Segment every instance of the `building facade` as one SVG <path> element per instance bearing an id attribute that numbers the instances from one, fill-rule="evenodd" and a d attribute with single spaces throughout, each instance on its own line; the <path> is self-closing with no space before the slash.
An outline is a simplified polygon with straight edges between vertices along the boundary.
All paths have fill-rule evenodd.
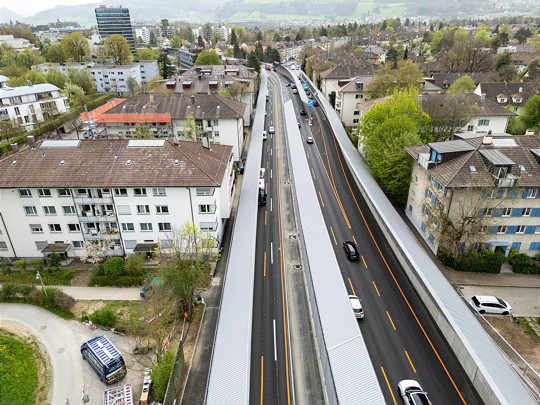
<path id="1" fill-rule="evenodd" d="M 344 126 L 353 127 L 358 127 L 363 114 L 361 106 L 364 103 L 370 100 L 370 96 L 365 91 L 367 86 L 372 80 L 372 76 L 363 77 L 361 76 L 357 76 L 339 88 L 338 92 L 336 93 L 335 106 L 335 110 Z"/>
<path id="2" fill-rule="evenodd" d="M 135 41 L 130 16 L 129 9 L 120 7 L 107 7 L 104 5 L 99 6 L 101 7 L 95 9 L 95 12 L 99 33 L 102 39 L 105 39 L 110 36 L 117 34 L 122 36 L 127 40 L 133 53 L 135 49 Z"/>
<path id="3" fill-rule="evenodd" d="M 8 259 L 41 257 L 48 252 L 59 252 L 65 257 L 85 257 L 87 246 L 99 247 L 107 256 L 123 256 L 138 251 L 150 251 L 159 243 L 165 247 L 170 244 L 174 230 L 179 229 L 187 222 L 192 222 L 220 243 L 225 222 L 230 215 L 234 190 L 234 176 L 231 146 L 216 145 L 210 150 L 195 142 L 172 142 L 164 140 L 118 140 L 48 140 L 36 143 L 0 161 L 0 258 Z"/>
<path id="4" fill-rule="evenodd" d="M 61 93 L 57 87 L 51 84 L 38 84 L 29 86 L 11 87 L 5 86 L 0 89 L 0 120 L 8 120 L 16 121 L 25 129 L 29 131 L 36 127 L 39 123 L 53 118 L 61 114 L 69 112 L 70 109 L 67 97 Z"/>
<path id="5" fill-rule="evenodd" d="M 485 248 L 509 255 L 511 248 L 531 256 L 540 253 L 540 145 L 538 136 L 511 136 L 507 135 L 440 142 L 405 148 L 414 159 L 412 176 L 406 208 L 406 215 L 431 248 L 434 253 L 447 243 L 458 244 L 460 250 L 466 251 L 476 248 Z M 441 233 L 442 224 L 452 224 L 446 234 Z"/>

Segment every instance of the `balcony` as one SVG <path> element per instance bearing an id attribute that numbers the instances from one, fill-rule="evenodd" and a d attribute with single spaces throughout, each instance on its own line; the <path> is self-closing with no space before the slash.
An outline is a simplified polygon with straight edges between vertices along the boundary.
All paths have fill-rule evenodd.
<path id="1" fill-rule="evenodd" d="M 497 186 L 501 188 L 514 188 L 517 180 L 517 177 L 511 174 L 507 174 L 506 178 L 501 178 L 497 179 Z"/>
<path id="2" fill-rule="evenodd" d="M 83 236 L 85 240 L 93 241 L 106 240 L 119 240 L 121 235 L 117 232 L 94 232 L 90 231 L 92 232 L 83 233 Z"/>
<path id="3" fill-rule="evenodd" d="M 99 215 L 87 214 L 83 213 L 83 215 L 78 215 L 79 222 L 83 223 L 102 222 L 116 222 L 116 216 L 111 214 L 112 215 Z"/>
<path id="4" fill-rule="evenodd" d="M 112 204 L 113 200 L 112 196 L 93 197 L 84 196 L 76 196 L 78 197 L 74 197 L 74 203 L 80 205 L 105 204 Z"/>
<path id="5" fill-rule="evenodd" d="M 435 162 L 429 160 L 430 156 L 428 153 L 422 153 L 424 154 L 419 154 L 418 160 L 418 164 L 426 169 L 430 169 L 435 166 Z"/>

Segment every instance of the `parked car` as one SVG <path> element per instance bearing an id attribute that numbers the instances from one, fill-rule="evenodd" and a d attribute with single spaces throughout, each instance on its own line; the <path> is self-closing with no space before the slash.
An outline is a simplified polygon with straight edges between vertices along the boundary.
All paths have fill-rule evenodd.
<path id="1" fill-rule="evenodd" d="M 343 242 L 343 247 L 346 254 L 349 260 L 354 261 L 359 260 L 359 256 L 356 244 L 352 241 L 347 241 Z"/>
<path id="2" fill-rule="evenodd" d="M 353 295 L 349 295 L 349 300 L 354 313 L 356 318 L 361 319 L 365 318 L 364 317 L 364 311 L 362 306 L 361 301 L 357 296 Z"/>
<path id="3" fill-rule="evenodd" d="M 265 140 L 267 139 L 267 133 L 268 132 L 264 131 L 262 133 L 262 139 Z"/>
<path id="4" fill-rule="evenodd" d="M 275 132 L 275 130 L 273 126 L 270 126 L 268 130 L 269 135 L 270 134 L 274 134 Z"/>
<path id="5" fill-rule="evenodd" d="M 299 114 L 305 116 L 306 114 L 305 110 L 300 110 Z"/>
<path id="6" fill-rule="evenodd" d="M 313 105 L 314 106 L 316 107 L 319 106 L 318 101 L 316 100 L 314 100 Z"/>
<path id="7" fill-rule="evenodd" d="M 306 139 L 306 143 L 311 144 L 313 144 L 314 141 L 312 136 L 308 136 Z"/>
<path id="8" fill-rule="evenodd" d="M 403 400 L 406 405 L 429 405 L 431 404 L 427 395 L 422 388 L 418 382 L 414 380 L 403 380 L 398 383 L 398 389 L 399 393 Z"/>
<path id="9" fill-rule="evenodd" d="M 510 304 L 503 300 L 497 297 L 493 296 L 480 295 L 476 295 L 471 298 L 470 304 L 481 314 L 487 313 L 507 315 L 511 314 L 512 308 Z"/>

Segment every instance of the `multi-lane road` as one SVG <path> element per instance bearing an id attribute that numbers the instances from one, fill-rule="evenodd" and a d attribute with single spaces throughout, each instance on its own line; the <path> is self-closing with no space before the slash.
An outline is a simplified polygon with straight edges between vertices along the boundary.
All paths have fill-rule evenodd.
<path id="1" fill-rule="evenodd" d="M 419 381 L 434 403 L 456 404 L 481 402 L 410 283 L 371 215 L 359 192 L 323 114 L 318 107 L 306 107 L 299 97 L 283 84 L 276 86 L 279 75 L 272 73 L 265 127 L 273 126 L 277 131 L 264 142 L 261 166 L 266 169 L 265 178 L 268 194 L 267 204 L 259 209 L 253 319 L 250 403 L 291 403 L 295 395 L 290 365 L 306 359 L 290 359 L 286 298 L 281 243 L 283 237 L 280 222 L 280 180 L 279 153 L 285 153 L 284 130 L 281 107 L 285 99 L 293 99 L 302 137 L 313 136 L 314 144 L 304 143 L 305 151 L 311 170 L 313 180 L 328 230 L 347 290 L 361 298 L 366 318 L 358 323 L 387 403 L 401 403 L 396 387 L 401 379 L 414 379 Z M 357 242 L 361 258 L 356 262 L 349 261 L 343 252 L 342 243 L 345 239 Z M 308 113 L 305 117 L 298 114 L 302 109 Z M 282 83 L 288 80 L 279 76 Z"/>

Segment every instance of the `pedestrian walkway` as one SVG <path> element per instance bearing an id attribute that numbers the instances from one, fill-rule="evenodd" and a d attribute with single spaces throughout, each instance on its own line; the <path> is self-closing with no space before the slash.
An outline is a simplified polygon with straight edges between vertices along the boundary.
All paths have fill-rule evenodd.
<path id="1" fill-rule="evenodd" d="M 132 301 L 141 300 L 140 293 L 140 288 L 126 288 L 104 287 L 82 287 L 60 286 L 55 286 L 72 297 L 76 300 L 100 300 L 123 301 Z"/>

